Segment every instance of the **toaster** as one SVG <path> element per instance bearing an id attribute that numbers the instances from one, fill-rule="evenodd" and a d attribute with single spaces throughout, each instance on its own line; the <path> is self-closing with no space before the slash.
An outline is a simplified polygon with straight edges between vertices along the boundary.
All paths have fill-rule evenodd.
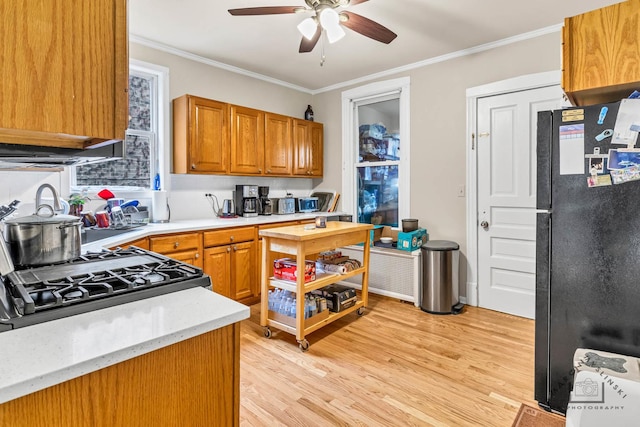
<path id="1" fill-rule="evenodd" d="M 276 214 L 294 214 L 296 209 L 295 206 L 295 199 L 290 197 L 284 198 L 279 198 L 276 206 Z"/>

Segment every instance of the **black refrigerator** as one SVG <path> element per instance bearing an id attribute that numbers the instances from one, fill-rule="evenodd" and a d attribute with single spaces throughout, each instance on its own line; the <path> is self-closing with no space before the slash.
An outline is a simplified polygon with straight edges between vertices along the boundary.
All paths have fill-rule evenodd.
<path id="1" fill-rule="evenodd" d="M 614 134 L 620 125 L 628 122 L 630 108 L 635 115 L 637 102 L 621 102 L 538 113 L 537 152 L 536 316 L 535 325 L 535 398 L 542 408 L 565 414 L 573 384 L 573 354 L 577 348 L 587 348 L 640 357 L 640 181 L 635 164 L 640 163 L 640 153 L 626 152 L 632 146 L 613 143 L 622 140 L 616 135 L 638 136 L 624 127 L 622 133 Z M 578 161 L 581 154 L 583 165 L 582 170 Z"/>

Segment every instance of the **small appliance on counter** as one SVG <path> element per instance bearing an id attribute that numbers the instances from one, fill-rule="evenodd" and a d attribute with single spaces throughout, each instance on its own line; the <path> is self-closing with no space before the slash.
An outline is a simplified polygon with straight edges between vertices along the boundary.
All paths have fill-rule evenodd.
<path id="1" fill-rule="evenodd" d="M 292 196 L 278 199 L 277 208 L 277 214 L 294 214 L 296 210 L 295 204 L 295 200 Z"/>
<path id="2" fill-rule="evenodd" d="M 258 211 L 259 215 L 272 215 L 272 203 L 268 196 L 269 194 L 269 186 L 259 186 L 258 189 L 259 198 L 258 201 Z"/>
<path id="3" fill-rule="evenodd" d="M 254 217 L 258 215 L 258 185 L 236 185 L 236 189 L 234 193 L 235 206 L 237 215 L 247 217 Z"/>
<path id="4" fill-rule="evenodd" d="M 318 197 L 303 197 L 297 199 L 297 211 L 304 213 L 315 212 L 319 211 L 319 201 Z"/>
<path id="5" fill-rule="evenodd" d="M 223 200 L 222 208 L 219 213 L 218 216 L 221 218 L 234 218 L 238 216 L 235 213 L 235 205 L 233 200 L 231 199 L 227 199 Z"/>

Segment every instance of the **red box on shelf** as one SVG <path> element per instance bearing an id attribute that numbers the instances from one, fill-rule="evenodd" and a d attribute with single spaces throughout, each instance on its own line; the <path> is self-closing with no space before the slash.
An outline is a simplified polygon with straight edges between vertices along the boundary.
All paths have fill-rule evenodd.
<path id="1" fill-rule="evenodd" d="M 297 265 L 296 260 L 289 258 L 282 258 L 274 261 L 274 277 L 277 279 L 286 280 L 295 282 L 297 279 Z M 305 261 L 304 281 L 305 283 L 313 281 L 316 279 L 316 265 L 314 261 Z"/>

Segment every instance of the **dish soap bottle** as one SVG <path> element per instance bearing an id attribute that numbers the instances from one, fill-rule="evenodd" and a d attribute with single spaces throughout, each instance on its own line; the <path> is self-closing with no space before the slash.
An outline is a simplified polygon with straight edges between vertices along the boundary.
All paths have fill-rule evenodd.
<path id="1" fill-rule="evenodd" d="M 310 105 L 308 105 L 307 109 L 306 109 L 304 117 L 305 117 L 305 120 L 312 121 L 314 121 L 314 114 L 312 109 Z"/>

